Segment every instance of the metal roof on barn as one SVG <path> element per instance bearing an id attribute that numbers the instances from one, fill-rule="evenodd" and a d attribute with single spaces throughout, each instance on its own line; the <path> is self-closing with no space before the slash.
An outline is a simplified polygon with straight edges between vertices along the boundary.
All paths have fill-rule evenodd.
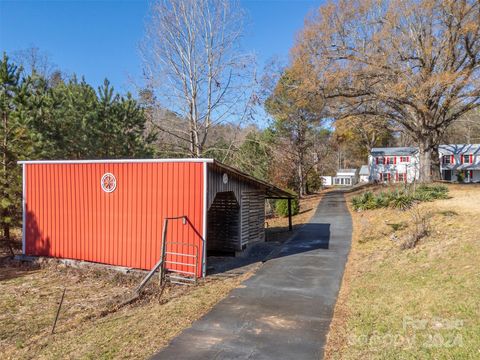
<path id="1" fill-rule="evenodd" d="M 239 177 L 244 181 L 264 190 L 266 198 L 293 198 L 296 196 L 291 193 L 264 181 L 247 174 L 239 170 L 215 160 L 212 159 L 210 166 L 214 169 L 222 170 L 228 173 L 233 174 Z"/>

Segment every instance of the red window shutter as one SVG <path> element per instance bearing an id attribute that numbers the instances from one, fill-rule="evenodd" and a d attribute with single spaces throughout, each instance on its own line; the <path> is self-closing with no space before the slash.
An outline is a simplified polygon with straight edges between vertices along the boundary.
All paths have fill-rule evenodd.
<path id="1" fill-rule="evenodd" d="M 394 164 L 398 163 L 397 162 L 397 158 L 395 155 L 394 160 Z"/>
<path id="2" fill-rule="evenodd" d="M 383 181 L 383 173 L 378 174 L 380 175 L 380 181 Z"/>
<path id="3" fill-rule="evenodd" d="M 470 182 L 472 180 L 473 176 L 473 170 L 470 170 Z"/>
<path id="4" fill-rule="evenodd" d="M 451 164 L 454 164 L 455 161 L 454 156 L 455 155 L 451 155 L 451 162 L 450 160 Z"/>
<path id="5" fill-rule="evenodd" d="M 387 174 L 388 178 L 388 182 L 392 181 L 391 180 L 391 174 L 389 173 Z"/>
<path id="6" fill-rule="evenodd" d="M 461 164 L 465 163 L 464 162 L 464 158 L 463 155 L 460 156 Z"/>
<path id="7" fill-rule="evenodd" d="M 469 163 L 473 163 L 473 156 L 474 155 L 470 154 Z"/>
<path id="8" fill-rule="evenodd" d="M 406 160 L 407 158 L 407 162 L 410 162 L 410 157 L 407 156 Z"/>
<path id="9" fill-rule="evenodd" d="M 398 172 L 396 172 L 395 175 L 395 181 L 398 181 L 399 175 L 398 177 Z"/>
<path id="10" fill-rule="evenodd" d="M 375 159 L 376 161 L 376 165 L 380 164 L 379 163 L 379 159 L 377 156 Z"/>

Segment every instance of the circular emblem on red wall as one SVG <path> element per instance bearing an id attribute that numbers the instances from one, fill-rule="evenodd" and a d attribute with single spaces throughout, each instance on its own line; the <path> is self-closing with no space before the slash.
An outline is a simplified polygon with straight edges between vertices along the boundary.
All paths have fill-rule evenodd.
<path id="1" fill-rule="evenodd" d="M 101 186 L 103 191 L 109 193 L 113 192 L 116 188 L 117 184 L 116 179 L 114 175 L 110 173 L 106 173 L 102 176 L 101 181 Z"/>

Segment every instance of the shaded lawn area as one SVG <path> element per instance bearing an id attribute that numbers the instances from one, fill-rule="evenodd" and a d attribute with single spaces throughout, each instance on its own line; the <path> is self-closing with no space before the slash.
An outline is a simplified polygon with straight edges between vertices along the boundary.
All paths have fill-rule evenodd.
<path id="1" fill-rule="evenodd" d="M 296 230 L 308 222 L 313 215 L 322 197 L 322 194 L 326 191 L 320 193 L 309 195 L 299 200 L 299 214 L 292 216 L 293 230 Z M 286 241 L 292 234 L 292 232 L 288 231 L 288 217 L 271 217 L 266 219 L 265 235 L 266 241 Z"/>
<path id="2" fill-rule="evenodd" d="M 353 243 L 329 335 L 326 353 L 326 359 L 417 359 L 421 358 L 448 359 L 472 359 L 480 357 L 480 242 L 479 218 L 480 210 L 480 185 L 449 185 L 449 199 L 420 204 L 419 209 L 426 216 L 430 231 L 413 249 L 401 250 L 399 244 L 412 230 L 413 224 L 409 211 L 382 209 L 356 212 L 351 209 L 354 227 Z"/>
<path id="3" fill-rule="evenodd" d="M 321 198 L 321 194 L 314 194 L 300 200 L 300 208 L 299 214 L 292 216 L 293 231 L 288 231 L 288 217 L 270 217 L 266 219 L 265 228 L 265 242 L 260 242 L 251 244 L 243 251 L 234 257 L 230 255 L 226 256 L 219 255 L 215 256 L 209 256 L 207 259 L 207 274 L 220 274 L 226 271 L 234 272 L 239 268 L 244 268 L 253 264 L 266 261 L 271 255 L 279 250 L 287 240 L 291 238 L 295 232 L 302 226 L 309 221 L 317 207 Z"/>

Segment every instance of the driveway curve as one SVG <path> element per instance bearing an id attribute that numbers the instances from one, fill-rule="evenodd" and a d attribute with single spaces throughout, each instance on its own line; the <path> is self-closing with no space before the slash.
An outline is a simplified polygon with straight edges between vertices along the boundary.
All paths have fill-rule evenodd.
<path id="1" fill-rule="evenodd" d="M 209 359 L 297 359 L 321 359 L 343 274 L 351 242 L 352 225 L 351 218 L 345 203 L 344 194 L 338 190 L 325 194 L 309 223 L 300 228 L 272 259 L 266 262 L 255 274 L 216 305 L 213 309 L 178 336 L 164 349 L 155 355 L 152 359 Z"/>

